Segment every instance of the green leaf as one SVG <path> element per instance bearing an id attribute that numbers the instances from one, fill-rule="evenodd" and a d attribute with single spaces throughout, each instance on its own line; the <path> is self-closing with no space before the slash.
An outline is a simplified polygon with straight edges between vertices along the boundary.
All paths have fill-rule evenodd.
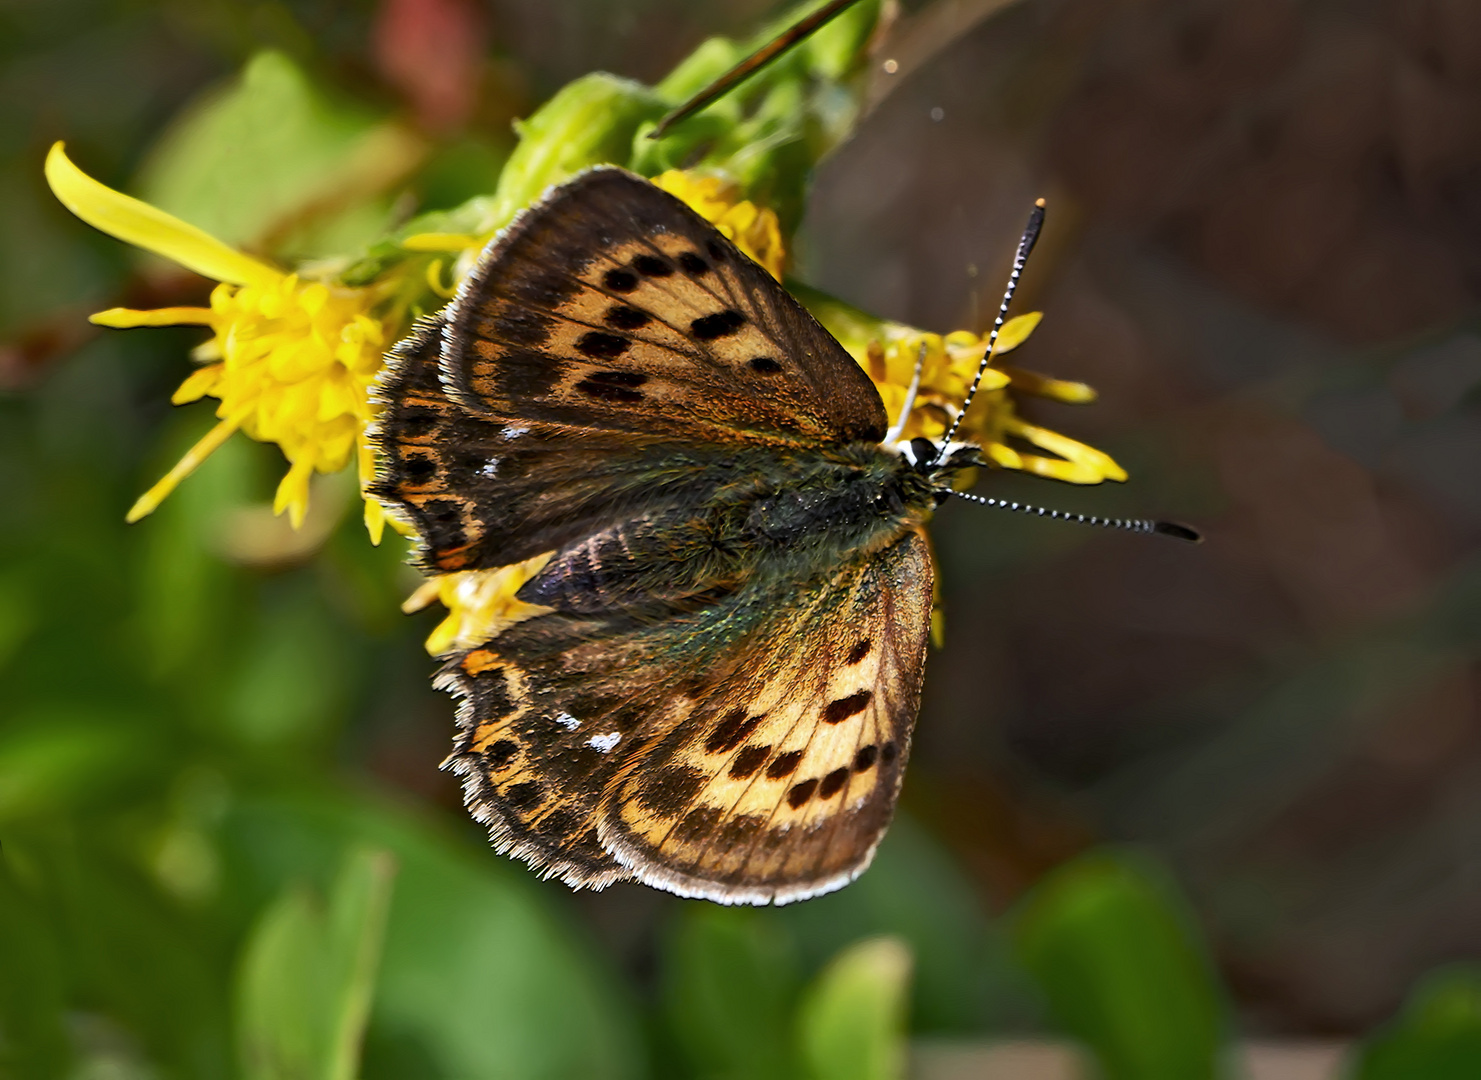
<path id="1" fill-rule="evenodd" d="M 1468 1080 L 1481 1075 L 1481 967 L 1467 964 L 1433 973 L 1416 988 L 1400 1016 L 1367 1041 L 1352 1075 L 1354 1080 Z"/>
<path id="2" fill-rule="evenodd" d="M 664 1008 L 673 1038 L 695 1076 L 733 1080 L 781 1080 L 794 1074 L 791 1035 L 795 1007 L 801 984 L 795 946 L 781 926 L 762 911 L 695 903 L 687 905 L 670 939 L 664 958 Z"/>
<path id="3" fill-rule="evenodd" d="M 910 949 L 898 938 L 888 937 L 864 941 L 847 949 L 826 967 L 806 993 L 799 1015 L 799 1042 L 807 1080 L 898 1080 L 904 1076 L 906 1061 L 906 1027 L 911 961 Z"/>
<path id="4" fill-rule="evenodd" d="M 388 853 L 358 846 L 346 857 L 325 910 L 303 886 L 290 886 L 266 913 L 246 944 L 239 974 L 236 1016 L 241 1067 L 247 1080 L 353 1080 L 357 1074 L 361 1042 L 369 1011 L 390 903 L 395 862 Z"/>
<path id="5" fill-rule="evenodd" d="M 1070 1033 L 1085 1042 L 1096 1055 L 1108 1080 L 1208 1080 L 1216 1075 L 1224 1023 L 1218 991 L 1182 905 L 1160 872 L 1144 860 L 1121 853 L 1100 852 L 1081 857 L 1057 869 L 1038 885 L 1024 905 L 1017 928 L 1020 955 L 1045 992 L 1052 1012 Z"/>
<path id="6" fill-rule="evenodd" d="M 663 99 L 644 85 L 598 71 L 568 84 L 518 127 L 520 140 L 502 171 L 496 191 L 480 231 L 491 232 L 506 225 L 519 210 L 538 200 L 545 190 L 596 164 L 627 164 L 634 135 L 641 123 L 658 119 L 666 111 Z"/>
<path id="7" fill-rule="evenodd" d="M 357 840 L 390 850 L 400 867 L 366 1044 L 365 1080 L 506 1080 L 577 1077 L 587 1080 L 629 1080 L 645 1073 L 635 1019 L 596 960 L 597 949 L 577 934 L 562 913 L 567 900 L 564 886 L 546 884 L 487 849 L 480 836 L 467 845 L 454 843 L 411 814 L 368 797 L 321 795 L 241 802 L 225 824 L 235 881 L 226 890 L 250 897 L 295 880 L 313 880 L 345 842 Z"/>

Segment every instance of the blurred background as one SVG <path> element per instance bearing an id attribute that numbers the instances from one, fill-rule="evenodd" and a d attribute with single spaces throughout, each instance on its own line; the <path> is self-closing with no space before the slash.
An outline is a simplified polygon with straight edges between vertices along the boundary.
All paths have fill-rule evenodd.
<path id="1" fill-rule="evenodd" d="M 1466 0 L 911 0 L 874 51 L 857 133 L 818 168 L 794 254 L 794 276 L 871 312 L 939 332 L 989 324 L 1028 206 L 1044 194 L 1050 215 L 1018 304 L 1046 316 L 1017 363 L 1099 389 L 1096 405 L 1025 404 L 1028 417 L 1112 453 L 1132 480 L 1091 490 L 994 472 L 976 490 L 1060 508 L 1187 519 L 1208 537 L 1195 548 L 948 505 L 934 525 L 946 607 L 946 646 L 933 654 L 900 816 L 873 871 L 841 894 L 778 911 L 728 912 L 628 885 L 576 896 L 489 852 L 439 763 L 450 744 L 452 702 L 431 690 L 423 639 L 440 616 L 398 612 L 415 583 L 399 541 L 367 546 L 345 477 L 322 480 L 305 531 L 291 535 L 265 505 L 283 466 L 277 449 L 234 439 L 142 525 L 122 524 L 129 504 L 212 422 L 207 407 L 170 408 L 198 331 L 99 332 L 84 320 L 98 308 L 202 303 L 210 284 L 142 257 L 73 219 L 46 189 L 40 163 L 57 138 L 85 170 L 236 242 L 302 258 L 347 249 L 414 208 L 450 207 L 488 189 L 514 142 L 510 126 L 570 79 L 597 68 L 652 83 L 713 33 L 744 37 L 779 9 L 767 0 L 5 0 L 0 5 L 0 745 L 0 1055 L 14 1076 L 234 1076 L 273 911 L 330 920 L 371 871 L 357 850 L 391 850 L 397 866 L 364 1052 L 366 1077 L 783 1076 L 793 1065 L 754 1058 L 852 942 L 893 934 L 913 959 L 908 1025 L 924 1071 L 933 1046 L 1076 1036 L 1110 1076 L 1191 1078 L 1178 1049 L 1116 1057 L 1125 1040 L 1306 1039 L 1350 1046 L 1344 1067 L 1364 1076 L 1481 1076 L 1385 1065 L 1384 1049 L 1441 1013 L 1472 1051 L 1481 1043 L 1481 902 L 1481 562 L 1481 7 Z M 252 208 L 219 202 L 192 123 L 255 56 L 302 125 L 246 120 L 351 212 L 322 222 L 289 182 Z M 391 117 L 415 136 L 377 170 L 328 149 Z M 1141 1002 L 1169 1031 L 1110 1034 L 1077 995 Z"/>

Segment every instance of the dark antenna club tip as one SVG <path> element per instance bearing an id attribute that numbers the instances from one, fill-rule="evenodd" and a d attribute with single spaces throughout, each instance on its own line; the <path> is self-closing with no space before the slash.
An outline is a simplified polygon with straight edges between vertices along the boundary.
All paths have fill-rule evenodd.
<path id="1" fill-rule="evenodd" d="M 1156 521 L 1154 525 L 1154 532 L 1193 544 L 1201 544 L 1204 538 L 1202 534 L 1194 528 L 1180 523 L 1167 521 Z"/>

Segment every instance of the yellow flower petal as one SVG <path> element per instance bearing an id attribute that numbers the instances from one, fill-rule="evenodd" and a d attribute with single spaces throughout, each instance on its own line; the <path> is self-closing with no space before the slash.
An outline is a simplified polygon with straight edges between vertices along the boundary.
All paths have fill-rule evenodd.
<path id="1" fill-rule="evenodd" d="M 213 312 L 209 308 L 193 307 L 172 307 L 152 310 L 139 310 L 123 308 L 111 308 L 88 317 L 91 323 L 112 328 L 155 327 L 177 325 L 211 325 Z"/>
<path id="2" fill-rule="evenodd" d="M 1073 479 L 1077 483 L 1095 483 L 1105 479 L 1125 481 L 1128 474 L 1109 455 L 1051 430 L 1027 423 L 1015 417 L 1004 426 L 1008 432 L 1081 467 L 1077 474 L 1094 475 L 1095 479 Z"/>
<path id="3" fill-rule="evenodd" d="M 1007 374 L 1014 388 L 1022 391 L 1072 404 L 1087 404 L 1097 400 L 1098 393 L 1086 383 L 1057 379 L 1005 364 L 1001 370 Z"/>
<path id="4" fill-rule="evenodd" d="M 137 500 L 126 516 L 126 522 L 133 523 L 152 512 L 177 485 L 196 468 L 229 437 L 239 424 L 238 419 L 228 419 L 220 422 L 190 449 L 166 475 Z"/>
<path id="5" fill-rule="evenodd" d="M 171 396 L 172 404 L 179 405 L 195 401 L 214 390 L 222 377 L 222 365 L 215 364 L 192 373 Z"/>
<path id="6" fill-rule="evenodd" d="M 203 276 L 235 284 L 268 284 L 283 276 L 277 270 L 237 251 L 198 228 L 141 201 L 111 189 L 83 173 L 66 156 L 62 142 L 54 143 L 45 162 L 45 173 L 54 194 L 73 213 L 92 226 L 129 243 L 172 260 Z"/>
<path id="7" fill-rule="evenodd" d="M 295 461 L 280 483 L 275 494 L 273 509 L 275 515 L 288 511 L 291 525 L 295 530 L 301 526 L 307 510 L 309 495 L 309 481 L 313 472 L 314 459 L 305 457 Z"/>
<path id="8" fill-rule="evenodd" d="M 1000 330 L 993 352 L 996 355 L 1008 352 L 1023 344 L 1038 326 L 1043 316 L 1043 312 L 1031 312 L 1007 320 Z"/>

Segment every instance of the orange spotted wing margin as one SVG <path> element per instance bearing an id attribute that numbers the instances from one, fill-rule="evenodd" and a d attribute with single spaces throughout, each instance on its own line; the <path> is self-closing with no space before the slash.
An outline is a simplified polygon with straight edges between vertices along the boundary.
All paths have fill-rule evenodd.
<path id="1" fill-rule="evenodd" d="M 888 424 L 878 394 L 859 365 L 772 277 L 684 203 L 631 172 L 598 166 L 553 189 L 491 242 L 447 311 L 441 374 L 451 396 L 466 408 L 505 422 L 530 421 L 702 443 L 806 444 L 881 440 Z"/>
<path id="2" fill-rule="evenodd" d="M 599 887 L 626 876 L 681 895 L 745 904 L 787 903 L 837 889 L 864 872 L 893 813 L 918 704 L 930 615 L 931 569 L 924 539 L 910 532 L 890 547 L 801 585 L 789 582 L 755 583 L 691 615 L 657 622 L 616 614 L 598 616 L 544 615 L 514 626 L 484 647 L 453 657 L 438 681 L 461 697 L 459 742 L 445 766 L 462 777 L 468 806 L 488 825 L 494 845 L 573 886 Z"/>

